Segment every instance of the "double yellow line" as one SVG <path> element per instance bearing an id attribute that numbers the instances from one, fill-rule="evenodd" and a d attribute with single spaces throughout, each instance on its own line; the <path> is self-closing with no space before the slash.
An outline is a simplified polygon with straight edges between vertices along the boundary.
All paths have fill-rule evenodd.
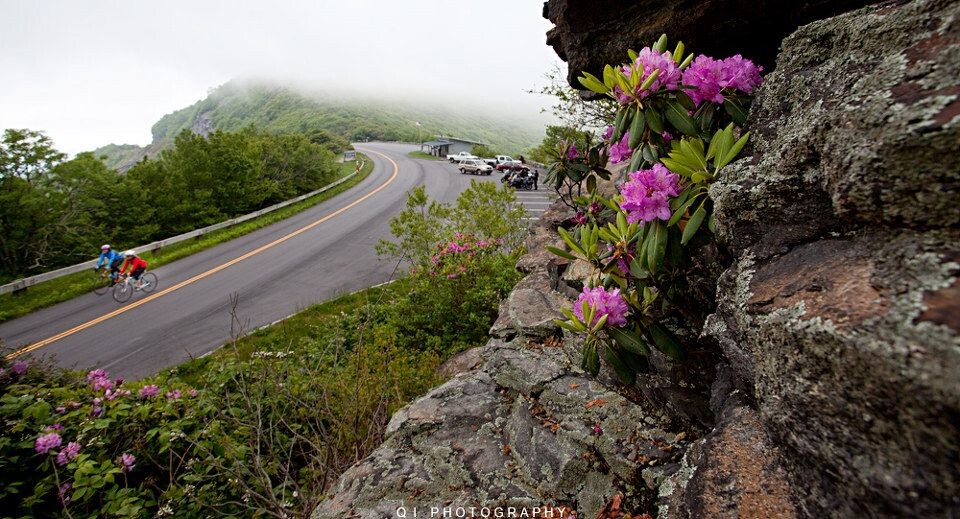
<path id="1" fill-rule="evenodd" d="M 6 355 L 5 359 L 9 360 L 23 354 L 33 351 L 131 310 L 230 267 L 235 264 L 245 260 L 311 229 L 357 205 L 382 190 L 398 176 L 399 166 L 394 160 L 381 153 L 370 150 L 362 150 L 366 153 L 373 153 L 382 157 L 393 165 L 393 173 L 385 182 L 370 192 L 338 210 L 269 243 L 227 262 L 133 303 L 79 325 L 46 339 L 37 342 Z"/>

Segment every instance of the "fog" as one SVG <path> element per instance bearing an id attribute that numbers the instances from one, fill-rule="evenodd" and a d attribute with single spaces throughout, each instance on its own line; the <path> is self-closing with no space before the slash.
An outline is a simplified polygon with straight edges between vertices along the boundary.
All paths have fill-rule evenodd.
<path id="1" fill-rule="evenodd" d="M 112 143 L 148 144 L 150 126 L 162 116 L 204 98 L 208 90 L 232 79 L 267 80 L 312 91 L 470 106 L 525 119 L 550 120 L 539 112 L 550 100 L 524 92 L 545 82 L 543 75 L 558 59 L 544 41 L 550 23 L 541 17 L 542 2 L 527 0 L 453 1 L 406 0 L 402 1 L 183 1 L 0 1 L 0 128 L 21 127 L 45 131 L 62 151 L 74 153 Z"/>

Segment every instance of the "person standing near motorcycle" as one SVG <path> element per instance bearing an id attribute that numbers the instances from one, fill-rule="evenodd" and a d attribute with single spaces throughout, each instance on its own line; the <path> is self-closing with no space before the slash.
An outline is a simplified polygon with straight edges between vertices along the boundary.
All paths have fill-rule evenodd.
<path id="1" fill-rule="evenodd" d="M 532 171 L 533 184 L 533 188 L 534 190 L 538 190 L 538 185 L 539 173 L 538 171 L 535 167 Z"/>

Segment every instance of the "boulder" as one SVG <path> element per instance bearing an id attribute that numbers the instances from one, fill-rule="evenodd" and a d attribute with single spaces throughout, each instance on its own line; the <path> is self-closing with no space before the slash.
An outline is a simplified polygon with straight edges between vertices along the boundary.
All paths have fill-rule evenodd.
<path id="1" fill-rule="evenodd" d="M 604 64 L 618 64 L 627 61 L 627 49 L 638 50 L 653 43 L 665 32 L 673 42 L 683 40 L 688 49 L 720 58 L 735 54 L 751 58 L 770 69 L 774 63 L 781 40 L 801 25 L 869 4 L 870 0 L 817 0 L 801 2 L 726 0 L 707 0 L 695 2 L 671 2 L 663 0 L 644 0 L 629 2 L 621 0 L 549 0 L 544 3 L 543 16 L 556 25 L 547 34 L 547 44 L 553 47 L 559 57 L 568 63 L 568 82 L 575 88 L 583 88 L 576 79 L 584 70 L 601 77 Z"/>

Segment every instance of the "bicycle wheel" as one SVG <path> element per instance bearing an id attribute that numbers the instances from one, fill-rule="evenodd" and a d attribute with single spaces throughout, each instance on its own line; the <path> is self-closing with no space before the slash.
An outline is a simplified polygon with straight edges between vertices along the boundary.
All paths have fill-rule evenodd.
<path id="1" fill-rule="evenodd" d="M 109 289 L 111 280 L 109 276 L 104 276 L 99 273 L 97 273 L 95 278 L 93 282 L 93 292 L 99 296 L 105 294 Z"/>
<path id="2" fill-rule="evenodd" d="M 146 293 L 150 293 L 156 288 L 157 284 L 157 278 L 155 274 L 151 272 L 146 272 L 141 277 L 141 285 L 140 290 Z"/>
<path id="3" fill-rule="evenodd" d="M 112 297 L 119 303 L 125 302 L 129 300 L 133 293 L 133 285 L 126 281 L 114 285 Z"/>

